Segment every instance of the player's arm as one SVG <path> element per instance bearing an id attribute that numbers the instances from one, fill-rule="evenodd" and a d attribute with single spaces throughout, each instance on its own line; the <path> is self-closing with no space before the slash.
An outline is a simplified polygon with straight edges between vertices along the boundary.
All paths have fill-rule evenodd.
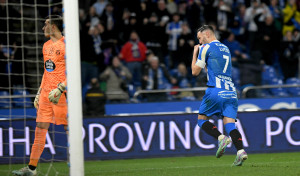
<path id="1" fill-rule="evenodd" d="M 200 49 L 200 45 L 198 44 L 199 45 L 195 45 L 194 48 L 192 63 L 191 67 L 192 71 L 192 75 L 194 76 L 198 76 L 203 68 L 205 68 L 206 64 L 206 61 L 205 61 L 208 48 L 209 48 L 209 45 L 206 45 Z"/>
<path id="2" fill-rule="evenodd" d="M 44 83 L 43 79 L 44 81 L 44 76 L 43 74 L 42 81 L 39 88 L 34 100 L 34 106 L 37 110 L 39 106 L 39 100 L 40 94 Z"/>

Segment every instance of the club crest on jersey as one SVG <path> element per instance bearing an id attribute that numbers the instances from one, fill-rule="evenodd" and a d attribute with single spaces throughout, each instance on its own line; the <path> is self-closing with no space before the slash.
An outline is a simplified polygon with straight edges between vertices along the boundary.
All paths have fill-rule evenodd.
<path id="1" fill-rule="evenodd" d="M 51 72 L 55 70 L 55 66 L 56 67 L 54 62 L 50 59 L 46 61 L 45 64 L 45 69 L 49 72 Z"/>
<path id="2" fill-rule="evenodd" d="M 60 55 L 60 50 L 56 50 L 56 55 Z"/>

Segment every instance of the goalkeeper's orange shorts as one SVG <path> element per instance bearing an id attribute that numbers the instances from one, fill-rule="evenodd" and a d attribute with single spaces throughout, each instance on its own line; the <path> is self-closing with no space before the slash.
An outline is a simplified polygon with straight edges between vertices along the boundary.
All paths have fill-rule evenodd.
<path id="1" fill-rule="evenodd" d="M 48 96 L 50 91 L 47 91 L 41 90 L 41 92 L 39 100 L 39 106 L 37 111 L 37 115 L 36 122 L 45 122 L 52 123 L 58 125 L 66 125 L 68 124 L 67 119 L 67 106 L 66 97 L 65 93 L 62 94 L 59 100 L 58 104 L 56 104 L 56 105 L 49 101 L 49 100 Z"/>

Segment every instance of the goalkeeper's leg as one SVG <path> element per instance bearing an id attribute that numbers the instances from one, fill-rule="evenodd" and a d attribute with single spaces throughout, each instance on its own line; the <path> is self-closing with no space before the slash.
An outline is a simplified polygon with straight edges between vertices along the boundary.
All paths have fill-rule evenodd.
<path id="1" fill-rule="evenodd" d="M 42 122 L 38 122 L 37 125 L 35 132 L 35 138 L 33 146 L 32 144 L 32 149 L 30 157 L 29 168 L 34 170 L 36 167 L 39 159 L 44 149 L 46 139 L 46 135 L 48 131 L 48 129 L 50 125 L 50 123 Z"/>
<path id="2" fill-rule="evenodd" d="M 36 120 L 37 124 L 35 131 L 35 136 L 34 143 L 32 146 L 31 154 L 30 157 L 30 161 L 27 167 L 21 169 L 17 171 L 13 171 L 13 174 L 18 175 L 35 175 L 36 173 L 36 168 L 41 155 L 44 149 L 46 139 L 46 135 L 48 131 L 48 129 L 50 125 L 53 121 L 53 110 L 52 103 L 49 102 L 48 97 L 48 92 L 42 90 L 39 98 L 39 106 L 37 112 L 37 116 Z"/>
<path id="3" fill-rule="evenodd" d="M 31 154 L 30 157 L 30 161 L 27 167 L 23 168 L 19 170 L 16 170 L 12 172 L 15 175 L 35 175 L 37 174 L 36 169 L 38 162 L 42 153 L 44 149 L 46 138 L 46 134 L 47 134 L 50 123 L 44 122 L 37 122 L 37 126 L 35 130 L 35 136 L 34 143 L 32 146 Z"/>

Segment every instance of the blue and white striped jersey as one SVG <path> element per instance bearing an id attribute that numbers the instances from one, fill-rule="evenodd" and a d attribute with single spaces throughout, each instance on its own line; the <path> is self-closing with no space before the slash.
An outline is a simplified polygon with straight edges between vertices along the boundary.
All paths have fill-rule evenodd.
<path id="1" fill-rule="evenodd" d="M 232 82 L 231 73 L 231 55 L 229 50 L 228 47 L 223 44 L 217 40 L 215 40 L 210 43 L 202 45 L 201 45 L 199 49 L 200 49 L 196 65 L 202 68 L 203 68 L 207 65 L 207 71 L 208 81 L 207 86 L 208 86 L 225 89 L 226 90 L 235 91 L 234 83 Z"/>

